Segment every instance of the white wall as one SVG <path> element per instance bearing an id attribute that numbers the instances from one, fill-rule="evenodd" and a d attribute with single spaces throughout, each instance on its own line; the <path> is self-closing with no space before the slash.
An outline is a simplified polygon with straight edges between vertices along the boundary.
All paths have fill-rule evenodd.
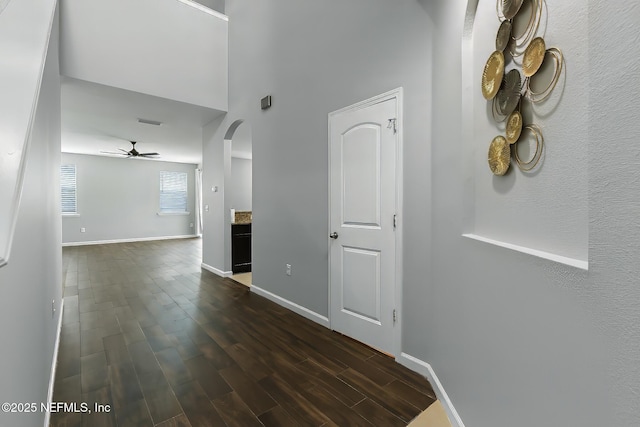
<path id="1" fill-rule="evenodd" d="M 77 186 L 77 207 L 79 216 L 64 216 L 62 220 L 62 243 L 89 242 L 111 240 L 193 235 L 195 229 L 189 225 L 195 222 L 194 176 L 195 164 L 172 163 L 149 160 L 107 157 L 62 153 L 62 164 L 76 164 Z M 159 216 L 159 171 L 175 171 L 188 173 L 188 215 L 167 215 Z M 87 230 L 83 233 L 79 230 L 83 227 Z"/>
<path id="2" fill-rule="evenodd" d="M 232 200 L 231 207 L 237 211 L 252 211 L 252 160 L 232 157 L 231 162 L 231 177 L 230 188 Z"/>
<path id="3" fill-rule="evenodd" d="M 21 203 L 19 207 L 12 253 L 8 264 L 0 269 L 0 334 L 1 349 L 0 354 L 0 401 L 8 402 L 47 402 L 47 394 L 51 372 L 57 328 L 61 312 L 62 285 L 61 232 L 59 209 L 60 115 L 60 86 L 58 70 L 58 28 L 56 15 L 50 41 L 38 103 L 27 156 Z M 28 427 L 44 425 L 45 413 L 38 411 L 34 413 L 0 413 L 0 426 Z M 54 1 L 39 1 L 38 10 L 53 13 Z M 29 28 L 33 21 L 25 21 L 24 28 Z M 52 315 L 52 303 L 55 299 L 56 312 Z M 13 1 L 8 7 L 21 3 Z M 48 29 L 49 19 L 44 24 Z"/>
<path id="4" fill-rule="evenodd" d="M 550 14 L 547 35 L 567 56 L 567 85 L 557 111 L 541 120 L 549 146 L 541 172 L 528 178 L 515 171 L 509 191 L 545 192 L 540 205 L 558 218 L 535 223 L 540 235 L 524 235 L 518 243 L 530 246 L 533 237 L 541 244 L 578 258 L 588 257 L 588 271 L 461 237 L 475 222 L 475 182 L 485 191 L 501 192 L 485 168 L 487 139 L 482 137 L 473 158 L 469 158 L 466 122 L 470 92 L 474 98 L 481 68 L 468 71 L 462 49 L 467 0 L 388 0 L 316 3 L 279 0 L 252 2 L 231 0 L 226 4 L 230 20 L 230 111 L 221 124 L 212 125 L 205 140 L 205 169 L 222 158 L 224 132 L 236 118 L 251 121 L 254 139 L 254 284 L 322 315 L 327 315 L 327 134 L 327 112 L 398 86 L 405 87 L 405 176 L 403 298 L 403 352 L 431 363 L 465 423 L 475 427 L 560 425 L 629 427 L 640 425 L 640 285 L 640 245 L 638 157 L 640 149 L 634 141 L 640 133 L 637 78 L 640 70 L 636 42 L 640 6 L 629 6 L 623 11 L 594 0 L 577 12 L 555 0 L 548 2 Z M 213 227 L 203 249 L 212 262 L 224 262 Z M 257 109 L 260 97 L 273 94 L 273 108 L 263 112 Z M 564 147 L 583 147 L 576 162 L 570 162 Z M 575 225 L 570 223 L 567 197 L 576 207 Z M 223 195 L 210 193 L 205 197 L 214 208 Z M 568 196 L 562 180 L 575 184 L 577 192 Z M 286 279 L 283 266 L 292 262 L 295 276 Z M 225 213 L 213 209 L 208 216 L 219 220 Z M 220 182 L 220 176 L 210 171 L 209 184 Z M 588 220 L 584 217 L 585 184 Z M 471 17 L 475 17 L 474 1 L 470 1 Z M 588 10 L 589 22 L 578 15 Z"/>
<path id="5" fill-rule="evenodd" d="M 61 73 L 66 76 L 224 111 L 227 111 L 228 22 L 220 17 L 211 15 L 174 0 L 111 0 L 106 2 L 98 0 L 64 0 L 61 14 L 62 32 Z"/>

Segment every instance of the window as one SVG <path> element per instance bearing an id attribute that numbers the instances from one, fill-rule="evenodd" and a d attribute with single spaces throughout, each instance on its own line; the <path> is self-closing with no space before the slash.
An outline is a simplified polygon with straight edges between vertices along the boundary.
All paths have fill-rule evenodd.
<path id="1" fill-rule="evenodd" d="M 180 172 L 160 171 L 160 213 L 187 213 L 187 172 Z"/>
<path id="2" fill-rule="evenodd" d="M 62 214 L 77 214 L 77 199 L 76 176 L 76 165 L 73 164 L 60 165 L 61 189 L 61 210 Z"/>

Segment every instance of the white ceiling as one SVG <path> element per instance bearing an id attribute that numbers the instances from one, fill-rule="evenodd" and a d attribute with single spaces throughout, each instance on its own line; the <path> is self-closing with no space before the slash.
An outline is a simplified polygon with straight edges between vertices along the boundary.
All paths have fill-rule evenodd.
<path id="1" fill-rule="evenodd" d="M 128 151 L 131 147 L 130 140 L 137 141 L 136 149 L 140 152 L 156 152 L 161 153 L 157 160 L 197 164 L 202 163 L 202 127 L 223 113 L 222 111 L 88 82 L 63 76 L 61 89 L 62 125 L 62 152 L 101 155 L 101 151 L 118 151 L 118 147 Z M 160 121 L 163 125 L 157 126 L 138 123 L 138 118 Z"/>

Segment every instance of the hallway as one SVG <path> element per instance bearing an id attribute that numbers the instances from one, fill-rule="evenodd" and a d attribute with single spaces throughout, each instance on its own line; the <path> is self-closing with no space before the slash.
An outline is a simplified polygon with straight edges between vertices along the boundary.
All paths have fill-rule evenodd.
<path id="1" fill-rule="evenodd" d="M 52 426 L 233 426 L 366 425 L 403 426 L 435 401 L 434 393 L 426 380 L 387 357 L 339 334 L 335 333 L 250 292 L 248 287 L 200 270 L 201 239 L 187 239 L 63 248 L 65 304 L 53 402 L 86 402 L 93 411 L 94 403 L 109 405 L 111 411 L 103 413 L 52 413 Z"/>

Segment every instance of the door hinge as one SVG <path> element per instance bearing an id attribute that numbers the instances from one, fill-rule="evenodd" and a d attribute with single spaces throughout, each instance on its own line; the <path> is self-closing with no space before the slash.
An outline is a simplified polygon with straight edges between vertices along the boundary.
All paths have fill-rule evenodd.
<path id="1" fill-rule="evenodd" d="M 397 312 L 395 308 L 393 311 L 393 323 L 395 324 L 397 320 Z"/>
<path id="2" fill-rule="evenodd" d="M 393 228 L 396 229 L 397 227 L 397 216 L 395 213 L 393 216 Z"/>
<path id="3" fill-rule="evenodd" d="M 387 128 L 389 129 L 393 129 L 393 133 L 396 134 L 397 132 L 397 124 L 396 126 L 397 119 L 395 118 L 391 118 L 389 119 L 388 120 L 388 124 Z"/>

